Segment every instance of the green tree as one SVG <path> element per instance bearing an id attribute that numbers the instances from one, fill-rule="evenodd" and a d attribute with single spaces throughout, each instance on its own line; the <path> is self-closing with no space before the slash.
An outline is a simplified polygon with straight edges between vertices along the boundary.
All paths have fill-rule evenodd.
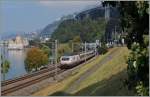
<path id="1" fill-rule="evenodd" d="M 43 50 L 44 53 L 47 54 L 48 58 L 51 54 L 52 55 L 51 49 L 47 46 L 43 44 L 42 45 L 40 49 Z"/>
<path id="2" fill-rule="evenodd" d="M 65 54 L 67 54 L 71 53 L 71 47 L 70 49 L 69 44 L 65 43 L 66 44 L 62 44 L 58 47 L 58 51 L 59 57 Z"/>
<path id="3" fill-rule="evenodd" d="M 27 53 L 27 55 L 25 59 L 25 67 L 28 72 L 32 71 L 32 69 L 36 69 L 36 70 L 40 67 L 48 64 L 48 55 L 43 52 L 43 51 L 38 48 L 33 48 L 29 49 L 29 51 Z"/>
<path id="4" fill-rule="evenodd" d="M 3 75 L 3 79 L 5 82 L 5 74 L 8 73 L 10 66 L 10 62 L 8 60 L 4 59 L 2 55 L 1 56 L 1 61 L 2 59 L 1 65 L 1 69 L 2 67 L 1 72 Z"/>
<path id="5" fill-rule="evenodd" d="M 34 46 L 38 47 L 40 44 L 40 40 L 36 38 L 37 39 L 30 40 L 29 43 L 30 46 Z"/>
<path id="6" fill-rule="evenodd" d="M 81 36 L 75 36 L 72 41 L 72 51 L 75 52 L 80 52 L 81 50 L 81 45 L 82 41 L 80 37 Z"/>
<path id="7" fill-rule="evenodd" d="M 113 6 L 118 6 L 120 10 L 121 18 L 122 29 L 127 33 L 126 40 L 127 45 L 130 50 L 131 48 L 131 52 L 129 56 L 127 61 L 128 65 L 128 82 L 129 82 L 128 86 L 132 88 L 136 91 L 137 95 L 150 95 L 148 94 L 149 88 L 149 54 L 148 56 L 149 49 L 148 51 L 149 44 L 148 46 L 149 40 L 144 36 L 148 36 L 149 28 L 149 15 L 148 11 L 149 7 L 148 1 L 117 1 L 113 2 L 109 1 L 107 1 L 102 4 L 106 5 L 109 4 Z"/>
<path id="8" fill-rule="evenodd" d="M 73 39 L 73 43 L 81 43 L 82 41 L 80 37 L 81 36 L 75 36 Z"/>

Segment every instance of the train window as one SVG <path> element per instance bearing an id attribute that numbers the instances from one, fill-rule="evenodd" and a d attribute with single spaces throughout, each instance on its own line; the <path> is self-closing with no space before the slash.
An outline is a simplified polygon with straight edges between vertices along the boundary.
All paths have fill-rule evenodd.
<path id="1" fill-rule="evenodd" d="M 63 61 L 65 61 L 69 60 L 69 58 L 62 58 Z"/>

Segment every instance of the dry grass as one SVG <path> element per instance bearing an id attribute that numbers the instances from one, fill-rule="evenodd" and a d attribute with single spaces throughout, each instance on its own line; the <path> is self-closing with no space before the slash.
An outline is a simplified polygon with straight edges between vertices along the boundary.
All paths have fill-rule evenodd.
<path id="1" fill-rule="evenodd" d="M 132 91 L 128 91 L 127 87 L 123 85 L 123 80 L 127 77 L 127 73 L 126 72 L 127 66 L 125 56 L 126 56 L 130 53 L 129 52 L 127 48 L 121 48 L 121 50 L 114 55 L 116 56 L 113 56 L 113 59 L 109 61 L 105 64 L 104 64 L 94 73 L 86 79 L 79 84 L 77 89 L 74 91 L 73 95 L 102 95 L 102 96 L 106 95 L 110 96 L 115 95 L 133 95 Z"/>

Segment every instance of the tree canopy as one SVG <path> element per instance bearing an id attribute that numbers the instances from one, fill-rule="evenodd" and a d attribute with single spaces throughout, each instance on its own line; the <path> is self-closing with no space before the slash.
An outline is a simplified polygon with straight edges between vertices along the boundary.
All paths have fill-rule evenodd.
<path id="1" fill-rule="evenodd" d="M 26 70 L 29 72 L 33 70 L 31 69 L 36 69 L 36 70 L 40 67 L 48 64 L 48 55 L 43 52 L 43 51 L 38 48 L 33 48 L 29 49 L 29 51 L 27 53 L 27 55 L 25 60 L 25 64 Z"/>

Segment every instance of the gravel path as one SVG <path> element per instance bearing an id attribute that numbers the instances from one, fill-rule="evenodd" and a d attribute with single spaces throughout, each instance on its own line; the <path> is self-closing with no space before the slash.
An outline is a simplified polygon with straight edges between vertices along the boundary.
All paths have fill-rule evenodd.
<path id="1" fill-rule="evenodd" d="M 99 63 L 95 65 L 91 68 L 82 74 L 77 80 L 73 82 L 70 86 L 65 92 L 67 93 L 71 93 L 75 90 L 77 89 L 81 82 L 93 73 L 98 69 L 101 67 L 99 66 L 103 66 L 101 65 L 107 63 L 107 61 L 110 61 L 113 57 L 119 50 L 118 48 L 112 52 Z"/>

